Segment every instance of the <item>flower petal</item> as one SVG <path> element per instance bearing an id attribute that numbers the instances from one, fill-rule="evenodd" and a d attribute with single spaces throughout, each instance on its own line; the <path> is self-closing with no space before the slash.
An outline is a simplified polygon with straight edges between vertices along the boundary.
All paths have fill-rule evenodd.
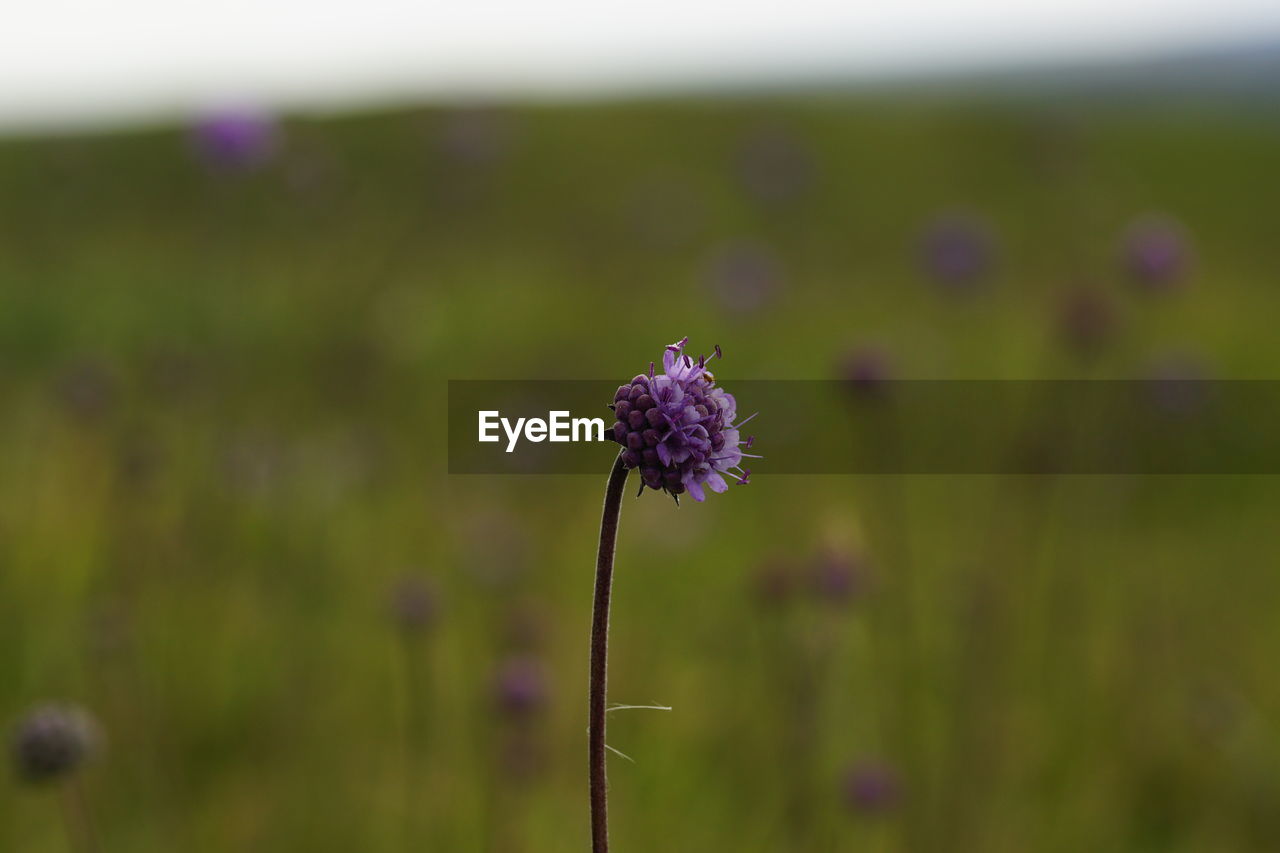
<path id="1" fill-rule="evenodd" d="M 705 494 L 700 483 L 697 482 L 690 476 L 685 479 L 685 485 L 688 492 L 696 502 L 703 502 L 705 499 Z"/>

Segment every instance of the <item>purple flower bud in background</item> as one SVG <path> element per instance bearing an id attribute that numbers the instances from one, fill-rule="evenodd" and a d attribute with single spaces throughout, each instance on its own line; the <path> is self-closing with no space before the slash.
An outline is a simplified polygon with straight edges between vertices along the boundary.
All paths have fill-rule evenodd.
<path id="1" fill-rule="evenodd" d="M 341 186 L 344 176 L 341 162 L 329 149 L 315 139 L 299 140 L 291 138 L 289 156 L 284 168 L 284 176 L 288 187 L 299 195 L 316 199 L 326 197 Z"/>
<path id="2" fill-rule="evenodd" d="M 192 144 L 196 153 L 206 164 L 215 169 L 228 171 L 249 170 L 262 166 L 272 159 L 280 147 L 281 135 L 278 123 L 267 113 L 249 108 L 232 108 L 210 113 L 199 119 L 192 128 Z"/>
<path id="3" fill-rule="evenodd" d="M 828 549 L 818 555 L 809 566 L 809 581 L 812 592 L 819 600 L 834 604 L 845 604 L 855 597 L 864 589 L 866 578 L 866 570 L 861 558 L 843 551 Z"/>
<path id="4" fill-rule="evenodd" d="M 546 613 L 542 608 L 528 603 L 513 608 L 505 614 L 501 628 L 503 645 L 509 650 L 521 652 L 530 652 L 544 647 L 549 631 L 549 621 Z"/>
<path id="5" fill-rule="evenodd" d="M 1150 386 L 1151 399 L 1158 409 L 1169 415 L 1178 416 L 1190 415 L 1202 409 L 1207 402 L 1211 389 L 1208 369 L 1201 361 L 1187 354 L 1172 354 L 1163 357 L 1150 367 L 1147 373 L 1147 380 Z"/>
<path id="6" fill-rule="evenodd" d="M 132 488 L 143 488 L 149 485 L 163 466 L 165 459 L 164 446 L 150 430 L 135 427 L 122 434 L 119 440 L 116 455 L 116 467 L 122 483 Z"/>
<path id="7" fill-rule="evenodd" d="M 1081 119 L 1062 113 L 1053 113 L 1032 118 L 1025 140 L 1031 165 L 1039 178 L 1054 181 L 1068 181 L 1076 179 L 1084 165 L 1084 144 Z"/>
<path id="8" fill-rule="evenodd" d="M 1167 292 L 1179 285 L 1184 279 L 1190 264 L 1189 242 L 1184 228 L 1173 219 L 1159 216 L 1146 216 L 1134 221 L 1125 232 L 1122 251 L 1125 268 L 1135 281 L 1147 292 Z"/>
<path id="9" fill-rule="evenodd" d="M 225 485 L 233 494 L 246 499 L 264 499 L 276 492 L 285 480 L 288 473 L 290 460 L 281 438 L 273 433 L 261 431 L 246 431 L 226 436 L 221 455 L 221 471 Z"/>
<path id="10" fill-rule="evenodd" d="M 780 559 L 771 559 L 759 565 L 751 578 L 753 590 L 756 599 L 763 607 L 776 608 L 784 606 L 793 598 L 797 581 L 795 569 L 790 562 Z"/>
<path id="11" fill-rule="evenodd" d="M 499 161 L 510 149 L 512 132 L 510 116 L 500 109 L 481 107 L 458 108 L 444 116 L 438 138 L 439 145 L 446 157 L 455 162 L 476 165 L 490 164 Z"/>
<path id="12" fill-rule="evenodd" d="M 1246 701 L 1228 686 L 1219 684 L 1199 684 L 1189 690 L 1186 709 L 1189 723 L 1198 735 L 1209 744 L 1220 748 L 1225 746 L 1238 731 L 1249 715 L 1249 707 Z"/>
<path id="13" fill-rule="evenodd" d="M 426 579 L 417 575 L 406 575 L 398 580 L 392 588 L 389 602 L 392 617 L 396 625 L 402 630 L 410 634 L 423 632 L 434 625 L 438 616 L 439 600 L 435 587 Z"/>
<path id="14" fill-rule="evenodd" d="M 892 371 L 889 356 L 883 349 L 877 347 L 863 346 L 852 350 L 843 357 L 840 364 L 840 377 L 848 383 L 851 391 L 859 396 L 876 397 L 883 395 L 887 390 L 887 385 L 892 378 Z"/>
<path id="15" fill-rule="evenodd" d="M 901 779 L 895 769 L 886 763 L 874 760 L 864 760 L 856 763 L 847 770 L 843 782 L 843 792 L 846 805 L 853 811 L 863 814 L 883 814 L 896 808 L 902 797 Z"/>
<path id="16" fill-rule="evenodd" d="M 47 782 L 72 773 L 96 752 L 101 741 L 98 725 L 87 712 L 77 707 L 51 704 L 35 708 L 20 721 L 14 733 L 11 744 L 13 761 L 17 775 L 22 780 L 33 783 Z"/>
<path id="17" fill-rule="evenodd" d="M 499 665 L 493 684 L 494 698 L 498 708 L 504 713 L 516 717 L 526 717 L 539 711 L 546 705 L 548 690 L 545 672 L 539 661 L 531 657 L 523 656 L 506 659 Z"/>
<path id="18" fill-rule="evenodd" d="M 707 265 L 706 280 L 709 288 L 723 310 L 737 314 L 749 314 L 757 311 L 773 300 L 784 285 L 785 275 L 781 261 L 768 247 L 747 243 L 737 243 L 723 246 L 712 255 Z"/>
<path id="19" fill-rule="evenodd" d="M 738 173 L 746 190 L 759 201 L 766 203 L 778 203 L 792 200 L 804 192 L 812 183 L 814 168 L 809 152 L 794 135 L 778 127 L 763 127 L 753 131 L 742 141 L 737 160 Z"/>
<path id="20" fill-rule="evenodd" d="M 57 380 L 56 393 L 63 407 L 71 417 L 86 422 L 97 420 L 110 409 L 116 397 L 116 382 L 104 364 L 96 360 L 84 360 L 66 370 Z"/>
<path id="21" fill-rule="evenodd" d="M 646 247 L 667 249 L 688 244 L 705 228 L 707 219 L 706 202 L 695 190 L 689 181 L 669 178 L 650 178 L 636 188 L 634 195 L 626 204 L 626 215 L 632 234 Z"/>
<path id="22" fill-rule="evenodd" d="M 1111 301 L 1101 292 L 1093 288 L 1079 287 L 1068 292 L 1060 299 L 1056 320 L 1058 334 L 1066 347 L 1083 356 L 1093 356 L 1111 339 L 1117 324 L 1117 317 Z"/>
<path id="23" fill-rule="evenodd" d="M 925 229 L 920 242 L 920 260 L 925 273 L 941 284 L 955 290 L 965 290 L 973 288 L 989 275 L 994 265 L 995 255 L 995 242 L 991 229 L 983 220 L 971 215 L 953 213 L 938 217 Z"/>

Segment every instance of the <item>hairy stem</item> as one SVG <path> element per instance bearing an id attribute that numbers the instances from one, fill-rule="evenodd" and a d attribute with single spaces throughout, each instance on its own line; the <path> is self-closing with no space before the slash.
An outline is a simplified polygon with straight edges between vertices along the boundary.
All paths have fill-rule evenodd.
<path id="1" fill-rule="evenodd" d="M 596 571 L 591 637 L 589 700 L 589 782 L 592 846 L 593 853 L 608 853 L 607 806 L 606 743 L 605 737 L 607 657 L 609 612 L 615 548 L 623 493 L 628 473 L 619 453 L 609 477 L 603 507 Z"/>

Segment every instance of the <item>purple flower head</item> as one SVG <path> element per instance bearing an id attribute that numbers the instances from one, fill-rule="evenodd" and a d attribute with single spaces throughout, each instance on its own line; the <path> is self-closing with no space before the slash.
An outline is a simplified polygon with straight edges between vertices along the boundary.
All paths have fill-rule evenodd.
<path id="1" fill-rule="evenodd" d="M 782 287 L 785 278 L 781 262 L 771 250 L 761 245 L 744 243 L 724 246 L 715 253 L 707 268 L 706 283 L 724 310 L 738 314 L 747 314 L 757 311 L 770 302 Z"/>
<path id="2" fill-rule="evenodd" d="M 108 412 L 115 400 L 117 387 L 115 379 L 105 364 L 95 360 L 85 360 L 73 366 L 63 373 L 57 383 L 57 393 L 64 408 L 72 417 L 85 422 L 94 421 Z"/>
<path id="3" fill-rule="evenodd" d="M 223 110 L 209 114 L 198 120 L 192 129 L 192 144 L 197 155 L 213 168 L 227 170 L 245 170 L 258 167 L 269 161 L 279 149 L 280 135 L 278 124 L 272 117 L 260 111 L 242 108 Z"/>
<path id="4" fill-rule="evenodd" d="M 406 575 L 398 580 L 392 589 L 390 599 L 390 606 L 393 619 L 400 629 L 411 634 L 419 633 L 431 627 L 437 619 L 439 602 L 435 587 L 424 578 L 417 575 Z"/>
<path id="5" fill-rule="evenodd" d="M 502 627 L 502 641 L 508 649 L 525 652 L 541 648 L 545 643 L 548 632 L 548 622 L 542 610 L 530 605 L 521 605 L 505 614 Z"/>
<path id="6" fill-rule="evenodd" d="M 34 783 L 51 781 L 74 771 L 94 753 L 100 741 L 99 731 L 96 723 L 88 713 L 77 707 L 57 705 L 45 705 L 34 709 L 20 721 L 14 733 L 11 745 L 15 769 L 21 780 Z"/>
<path id="7" fill-rule="evenodd" d="M 1134 222 L 1127 231 L 1123 243 L 1123 261 L 1130 275 L 1148 292 L 1165 292 L 1177 286 L 1184 277 L 1190 262 L 1190 254 L 1185 229 L 1174 220 L 1158 217 L 1145 217 Z"/>
<path id="8" fill-rule="evenodd" d="M 814 169 L 810 155 L 799 139 L 781 128 L 767 127 L 756 130 L 745 139 L 739 151 L 738 170 L 745 188 L 760 201 L 766 203 L 779 203 L 789 201 L 803 193 L 811 185 Z"/>
<path id="9" fill-rule="evenodd" d="M 881 814 L 891 810 L 900 802 L 902 794 L 901 780 L 893 767 L 881 761 L 862 761 L 855 764 L 846 772 L 843 783 L 843 792 L 846 803 L 851 810 L 866 814 Z"/>
<path id="10" fill-rule="evenodd" d="M 882 348 L 864 346 L 851 351 L 841 360 L 840 373 L 852 392 L 866 396 L 878 396 L 884 393 L 893 373 L 889 356 Z"/>
<path id="11" fill-rule="evenodd" d="M 757 600 L 764 607 L 780 607 L 785 605 L 792 599 L 796 584 L 796 574 L 791 563 L 780 559 L 772 559 L 759 565 L 752 578 L 753 591 Z"/>
<path id="12" fill-rule="evenodd" d="M 846 603 L 858 595 L 864 586 L 866 572 L 865 567 L 857 557 L 842 551 L 830 549 L 818 555 L 810 568 L 810 582 L 813 593 L 819 600 L 835 604 Z"/>
<path id="13" fill-rule="evenodd" d="M 543 668 L 537 660 L 529 657 L 513 657 L 500 664 L 493 684 L 494 698 L 499 709 L 506 714 L 517 717 L 524 717 L 539 711 L 545 705 L 547 696 L 547 684 Z"/>
<path id="14" fill-rule="evenodd" d="M 1082 356 L 1092 356 L 1102 349 L 1115 332 L 1118 319 L 1113 305 L 1103 292 L 1087 286 L 1081 286 L 1065 293 L 1058 306 L 1057 326 L 1062 341 L 1070 349 Z"/>
<path id="15" fill-rule="evenodd" d="M 1189 416 L 1201 410 L 1207 404 L 1212 388 L 1209 371 L 1205 364 L 1189 354 L 1172 354 L 1163 357 L 1149 368 L 1147 378 L 1153 403 L 1164 414 L 1177 417 Z"/>
<path id="16" fill-rule="evenodd" d="M 612 406 L 617 420 L 613 428 L 613 439 L 623 445 L 623 463 L 628 468 L 639 468 L 643 487 L 664 491 L 676 497 L 687 491 L 697 502 L 705 499 L 704 485 L 717 493 L 727 491 L 726 476 L 738 484 L 747 484 L 750 471 L 741 467 L 744 458 L 758 458 L 744 451 L 752 446 L 753 437 L 741 438 L 740 430 L 754 415 L 738 422 L 735 398 L 716 385 L 704 355 L 696 360 L 683 353 L 688 337 L 664 349 L 662 374 L 656 374 L 652 362 L 648 374 L 639 374 L 628 384 L 618 387 Z M 717 345 L 713 358 L 722 356 Z"/>
<path id="17" fill-rule="evenodd" d="M 446 116 L 439 137 L 439 144 L 446 156 L 455 162 L 476 165 L 491 164 L 501 159 L 511 146 L 512 130 L 510 116 L 498 109 L 477 106 L 455 110 Z"/>
<path id="18" fill-rule="evenodd" d="M 939 218 L 929 225 L 921 239 L 920 259 L 926 273 L 940 283 L 954 289 L 968 289 L 976 285 L 989 274 L 994 263 L 995 242 L 990 229 L 985 222 L 967 215 L 951 214 Z"/>

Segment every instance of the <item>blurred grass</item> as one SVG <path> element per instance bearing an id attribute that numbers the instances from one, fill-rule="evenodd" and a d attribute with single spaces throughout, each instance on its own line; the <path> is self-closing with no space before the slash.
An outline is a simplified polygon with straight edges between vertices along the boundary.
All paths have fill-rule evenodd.
<path id="1" fill-rule="evenodd" d="M 448 143 L 474 114 L 447 109 L 287 123 L 285 151 L 264 170 L 230 175 L 201 168 L 178 130 L 0 143 L 0 721 L 42 698 L 79 700 L 101 718 L 110 747 L 85 780 L 107 850 L 581 850 L 586 843 L 584 702 L 591 560 L 603 479 L 568 477 L 446 477 L 444 379 L 629 377 L 680 335 L 727 351 L 720 379 L 830 377 L 849 346 L 877 343 L 906 377 L 1136 376 L 1170 353 L 1188 353 L 1220 377 L 1275 378 L 1277 228 L 1267 182 L 1280 174 L 1280 126 L 1267 117 L 822 98 L 528 107 L 481 114 L 479 149 Z M 619 850 L 1241 851 L 1273 849 L 1280 834 L 1280 701 L 1275 516 L 1280 487 L 1273 478 L 768 477 L 679 511 L 651 495 L 625 506 L 615 602 L 610 698 L 675 708 L 613 714 L 610 741 L 637 761 L 612 761 L 614 840 Z M 959 208 L 983 215 L 999 236 L 999 265 L 985 288 L 961 297 L 923 281 L 913 253 L 919 231 L 937 212 Z M 1125 225 L 1150 209 L 1176 215 L 1194 237 L 1196 262 L 1185 292 L 1143 297 L 1127 283 L 1115 255 Z M 720 301 L 705 279 L 717 251 L 742 243 L 775 253 L 784 277 L 768 304 L 750 313 Z M 0 780 L 0 850 L 64 850 L 56 797 Z M 792 197 L 762 200 L 744 186 L 742 152 L 759 133 L 781 134 L 805 164 Z M 1089 359 L 1064 347 L 1056 327 L 1062 296 L 1082 286 L 1104 296 L 1117 325 Z M 492 697 L 498 662 L 516 653 L 545 662 L 548 706 L 527 721 L 504 716 Z M 872 757 L 898 768 L 904 797 L 882 815 L 851 812 L 839 787 L 848 764 Z M 847 603 L 818 600 L 802 585 L 808 565 L 831 549 L 868 568 L 865 590 Z M 439 588 L 438 622 L 420 635 L 405 635 L 388 615 L 396 579 L 417 572 Z M 772 561 L 803 587 L 784 599 L 759 597 L 758 573 Z"/>

